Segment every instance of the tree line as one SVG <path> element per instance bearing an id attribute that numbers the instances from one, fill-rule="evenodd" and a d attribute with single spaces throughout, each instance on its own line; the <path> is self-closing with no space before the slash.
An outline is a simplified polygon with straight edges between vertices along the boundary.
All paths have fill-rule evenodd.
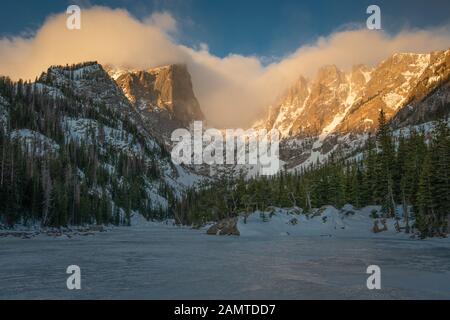
<path id="1" fill-rule="evenodd" d="M 167 210 L 152 203 L 147 193 L 149 183 L 158 182 L 168 199 L 173 199 L 172 189 L 164 185 L 158 163 L 159 154 L 155 154 L 155 150 L 149 150 L 145 141 L 127 115 L 99 103 L 74 95 L 69 88 L 63 88 L 64 97 L 54 97 L 36 89 L 36 84 L 22 81 L 14 82 L 4 76 L 0 80 L 0 94 L 6 102 L 4 108 L 8 114 L 6 126 L 0 129 L 0 223 L 12 226 L 17 223 L 40 223 L 45 226 L 60 226 L 90 224 L 106 224 L 129 225 L 132 211 L 138 212 L 148 218 L 163 218 L 168 216 Z M 132 134 L 134 143 L 139 143 L 143 149 L 142 155 L 132 154 L 104 143 L 105 127 L 119 128 L 123 135 Z M 91 119 L 99 125 L 99 130 L 87 130 L 86 136 L 76 140 L 71 139 L 64 121 L 66 117 Z M 22 129 L 27 129 L 38 134 L 30 142 L 11 134 Z"/>
<path id="2" fill-rule="evenodd" d="M 300 207 L 307 211 L 326 205 L 332 205 L 339 208 L 348 203 L 360 208 L 369 205 L 379 205 L 384 217 L 399 218 L 404 211 L 404 232 L 417 231 L 423 237 L 438 236 L 449 232 L 450 204 L 450 130 L 446 120 L 438 120 L 432 132 L 412 129 L 395 136 L 383 111 L 380 111 L 377 133 L 369 136 L 360 156 L 352 159 L 347 159 L 336 153 L 331 155 L 325 164 L 315 164 L 294 173 L 283 171 L 272 177 L 257 177 L 247 180 L 242 177 L 223 176 L 218 181 L 188 191 L 181 201 L 176 204 L 175 217 L 181 223 L 194 223 L 199 224 L 264 209 L 268 207 Z"/>

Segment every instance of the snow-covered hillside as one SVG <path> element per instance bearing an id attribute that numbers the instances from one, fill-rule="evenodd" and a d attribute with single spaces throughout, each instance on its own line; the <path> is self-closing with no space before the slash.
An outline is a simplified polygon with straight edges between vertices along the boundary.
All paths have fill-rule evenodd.
<path id="1" fill-rule="evenodd" d="M 289 150 L 290 153 L 295 154 L 289 162 L 289 159 L 285 160 L 284 164 L 288 170 L 293 172 L 306 168 L 312 164 L 323 163 L 334 153 L 339 155 L 344 158 L 361 159 L 369 134 L 367 133 L 348 133 L 344 134 L 333 134 L 323 140 L 320 138 L 294 138 L 283 141 L 281 145 L 284 150 Z M 423 132 L 428 139 L 431 138 L 434 129 L 436 125 L 436 121 L 429 121 L 429 122 L 401 127 L 392 131 L 394 139 L 401 137 L 408 137 L 413 132 Z M 450 128 L 450 118 L 447 122 Z M 295 160 L 299 158 L 300 164 Z"/>
<path id="2" fill-rule="evenodd" d="M 397 53 L 385 60 L 374 68 L 360 65 L 356 66 L 349 72 L 345 72 L 334 66 L 323 66 L 313 79 L 300 78 L 269 110 L 266 118 L 256 122 L 254 128 L 278 129 L 282 135 L 281 156 L 288 169 L 300 168 L 325 161 L 333 151 L 342 150 L 348 154 L 361 148 L 368 133 L 374 131 L 378 125 L 379 110 L 383 109 L 388 119 L 392 118 L 393 128 L 399 129 L 431 121 L 450 113 L 450 92 L 448 83 L 450 79 L 450 50 L 425 54 Z"/>
<path id="3" fill-rule="evenodd" d="M 85 194 L 92 206 L 96 198 L 101 199 L 105 210 L 118 217 L 116 221 L 122 222 L 129 219 L 130 214 L 143 214 L 148 218 L 155 214 L 160 217 L 170 215 L 170 207 L 186 190 L 204 179 L 186 168 L 173 164 L 166 148 L 147 126 L 140 113 L 134 108 L 114 81 L 100 64 L 93 62 L 64 67 L 58 66 L 51 67 L 34 83 L 14 83 L 7 98 L 0 96 L 0 122 L 5 132 L 5 143 L 22 146 L 23 157 L 37 167 L 24 172 L 26 179 L 45 179 L 49 181 L 42 184 L 42 188 L 49 190 L 47 194 L 48 202 L 53 201 L 55 180 L 62 179 L 54 171 L 64 169 L 67 183 L 65 188 L 72 184 L 76 191 Z M 96 218 L 88 221 L 99 223 L 99 213 L 92 213 Z M 78 223 L 73 218 L 69 218 L 68 224 Z M 19 160 L 11 161 L 10 166 L 16 166 Z M 5 151 L 12 152 L 11 148 L 4 145 Z M 89 215 L 91 210 L 82 210 Z M 69 201 L 79 202 L 78 198 Z M 14 174 L 9 177 L 13 182 Z M 42 220 L 51 219 L 44 216 Z M 38 178 L 36 171 L 42 176 Z"/>
<path id="4" fill-rule="evenodd" d="M 17 141 L 23 145 L 24 151 L 28 152 L 33 153 L 38 156 L 49 156 L 53 155 L 59 151 L 60 147 L 55 141 L 38 132 L 27 129 L 20 129 L 18 130 L 13 130 L 10 134 L 11 139 Z"/>
<path id="5" fill-rule="evenodd" d="M 286 236 L 321 236 L 325 237 L 338 236 L 344 236 L 351 237 L 362 236 L 367 237 L 394 236 L 402 238 L 409 237 L 406 234 L 397 232 L 395 226 L 396 222 L 395 219 L 386 219 L 387 230 L 379 233 L 374 233 L 373 229 L 375 221 L 381 224 L 382 219 L 373 217 L 381 217 L 380 206 L 370 206 L 359 209 L 357 209 L 350 205 L 346 205 L 340 210 L 328 205 L 319 209 L 314 209 L 312 213 L 308 214 L 303 213 L 301 209 L 297 208 L 274 208 L 269 212 L 257 212 L 253 213 L 246 218 L 240 216 L 237 226 L 241 237 L 263 237 Z M 398 224 L 403 225 L 405 222 L 400 219 Z"/>

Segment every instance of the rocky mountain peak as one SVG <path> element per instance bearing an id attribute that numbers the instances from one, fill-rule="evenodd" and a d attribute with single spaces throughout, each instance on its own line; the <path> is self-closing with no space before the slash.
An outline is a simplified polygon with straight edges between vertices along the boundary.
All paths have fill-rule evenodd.
<path id="1" fill-rule="evenodd" d="M 382 62 L 373 69 L 364 65 L 355 65 L 350 72 L 346 73 L 333 65 L 327 65 L 320 68 L 313 79 L 308 82 L 301 77 L 271 109 L 271 113 L 266 122 L 267 125 L 280 129 L 285 137 L 300 135 L 312 136 L 322 134 L 325 129 L 328 134 L 335 132 L 364 132 L 376 128 L 379 109 L 384 109 L 389 117 L 393 116 L 408 103 L 421 100 L 431 91 L 448 79 L 450 73 L 449 62 L 450 50 L 427 54 L 405 53 L 397 53 Z"/>
<path id="2" fill-rule="evenodd" d="M 110 75 L 115 78 L 117 83 L 132 104 L 139 110 L 150 113 L 165 113 L 166 117 L 177 122 L 181 125 L 186 126 L 193 120 L 203 120 L 204 117 L 194 93 L 190 75 L 186 66 L 175 64 L 147 70 L 140 70 L 122 71 L 119 73 L 113 69 L 109 69 Z"/>
<path id="3" fill-rule="evenodd" d="M 339 137 L 359 135 L 374 131 L 378 125 L 379 110 L 383 108 L 389 120 L 396 116 L 396 124 L 415 124 L 421 121 L 428 121 L 433 118 L 432 114 L 441 114 L 448 113 L 449 90 L 450 72 L 450 50 L 425 54 L 407 53 L 394 54 L 373 68 L 362 65 L 355 65 L 350 72 L 345 72 L 333 65 L 326 65 L 318 70 L 315 77 L 309 81 L 303 80 L 295 82 L 289 90 L 271 108 L 266 120 L 257 122 L 259 127 L 264 126 L 268 129 L 275 128 L 279 130 L 289 152 L 285 153 L 285 158 L 295 158 L 287 161 L 296 164 L 303 163 L 313 163 L 319 159 L 324 159 L 324 155 L 336 149 Z M 299 150 L 293 151 L 296 146 L 301 146 Z"/>
<path id="4" fill-rule="evenodd" d="M 107 68 L 109 74 L 116 82 L 133 106 L 139 111 L 147 126 L 164 141 L 168 144 L 171 132 L 176 129 L 182 127 L 188 127 L 192 121 L 205 119 L 200 107 L 199 103 L 195 96 L 191 79 L 187 66 L 183 64 L 174 64 L 145 70 L 125 70 L 112 67 Z"/>
<path id="5" fill-rule="evenodd" d="M 320 85 L 330 87 L 335 87 L 345 81 L 345 75 L 342 71 L 338 69 L 336 65 L 327 65 L 322 67 L 318 70 L 314 83 L 316 85 Z"/>
<path id="6" fill-rule="evenodd" d="M 365 65 L 361 64 L 357 65 L 355 65 L 352 69 L 350 74 L 349 75 L 350 78 L 352 83 L 354 83 L 357 87 L 361 87 L 364 86 L 370 81 L 373 70 L 369 67 Z"/>
<path id="7" fill-rule="evenodd" d="M 56 88 L 70 88 L 76 95 L 91 99 L 96 102 L 100 102 L 112 108 L 120 108 L 128 105 L 128 102 L 115 82 L 98 62 L 85 62 L 73 65 L 59 66 L 52 66 L 44 73 L 40 77 L 38 83 Z"/>

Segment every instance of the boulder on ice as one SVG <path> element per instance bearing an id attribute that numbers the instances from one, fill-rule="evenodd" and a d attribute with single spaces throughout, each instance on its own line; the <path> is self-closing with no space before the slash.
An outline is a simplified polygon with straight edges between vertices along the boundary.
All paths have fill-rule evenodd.
<path id="1" fill-rule="evenodd" d="M 224 219 L 220 221 L 212 226 L 207 230 L 207 234 L 212 235 L 232 235 L 237 236 L 241 235 L 237 227 L 238 218 L 236 217 L 234 218 L 230 218 Z"/>

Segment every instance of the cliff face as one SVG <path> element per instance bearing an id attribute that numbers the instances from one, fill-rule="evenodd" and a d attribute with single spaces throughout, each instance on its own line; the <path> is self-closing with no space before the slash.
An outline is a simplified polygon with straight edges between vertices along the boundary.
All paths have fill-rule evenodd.
<path id="1" fill-rule="evenodd" d="M 133 106 L 140 112 L 147 123 L 154 133 L 161 136 L 166 143 L 170 137 L 170 133 L 177 128 L 184 127 L 188 127 L 191 122 L 197 120 L 204 120 L 204 117 L 194 93 L 191 78 L 186 65 L 169 65 L 163 67 L 152 69 L 136 71 L 123 71 L 110 68 L 107 70 L 115 80 Z"/>
<path id="2" fill-rule="evenodd" d="M 275 105 L 271 107 L 265 120 L 259 122 L 258 127 L 275 128 L 281 131 L 283 137 L 327 135 L 334 133 L 360 133 L 374 130 L 377 126 L 378 110 L 383 109 L 389 118 L 393 117 L 406 106 L 416 104 L 420 102 L 435 90 L 446 83 L 450 77 L 450 50 L 428 54 L 396 54 L 384 61 L 374 69 L 361 65 L 355 66 L 352 71 L 345 73 L 333 65 L 325 66 L 320 69 L 315 77 L 309 81 L 302 77 L 297 81 Z"/>
<path id="3" fill-rule="evenodd" d="M 413 54 L 407 53 L 395 54 L 372 69 L 363 65 L 356 66 L 349 72 L 344 72 L 333 65 L 321 67 L 313 79 L 299 78 L 274 105 L 269 108 L 266 118 L 257 122 L 254 128 L 279 129 L 283 139 L 281 154 L 290 167 L 309 164 L 326 158 L 329 153 L 342 147 L 350 149 L 360 146 L 362 142 L 357 139 L 377 129 L 379 110 L 383 109 L 395 128 L 431 121 L 449 113 L 450 91 L 450 50 L 426 54 Z"/>
<path id="4" fill-rule="evenodd" d="M 450 77 L 450 50 L 443 52 L 437 52 L 429 54 L 396 54 L 379 65 L 374 71 L 371 78 L 362 94 L 360 102 L 354 105 L 338 129 L 342 131 L 362 132 L 375 129 L 378 124 L 377 120 L 379 109 L 384 109 L 389 119 L 392 118 L 402 111 L 405 107 L 410 108 L 418 104 L 448 81 Z"/>
<path id="5" fill-rule="evenodd" d="M 9 223 L 21 222 L 24 212 L 30 221 L 39 221 L 44 225 L 109 224 L 130 224 L 132 215 L 137 218 L 140 213 L 146 218 L 162 217 L 162 212 L 168 212 L 170 200 L 181 196 L 186 188 L 202 178 L 173 163 L 166 150 L 152 132 L 140 113 L 130 102 L 116 83 L 108 74 L 101 65 L 95 62 L 85 62 L 69 66 L 52 66 L 33 83 L 2 81 L 0 100 L 0 148 L 7 159 L 14 158 L 14 164 L 9 167 L 13 173 L 6 181 L 12 185 L 16 185 L 13 179 L 23 182 L 13 192 L 2 193 L 2 204 L 14 203 L 14 215 L 8 215 Z M 28 201 L 17 201 L 29 196 L 37 203 L 47 203 L 45 208 L 39 205 L 35 206 Z M 40 185 L 44 178 L 46 191 L 39 189 L 29 190 L 28 185 Z M 27 165 L 30 170 L 20 170 Z M 170 97 L 174 97 L 174 92 L 169 92 Z"/>

